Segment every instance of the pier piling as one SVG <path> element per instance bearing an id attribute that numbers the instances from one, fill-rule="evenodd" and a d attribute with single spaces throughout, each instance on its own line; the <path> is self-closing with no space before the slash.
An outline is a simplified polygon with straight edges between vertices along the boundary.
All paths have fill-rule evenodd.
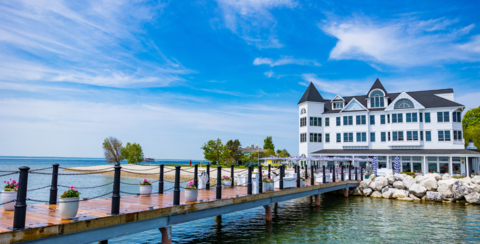
<path id="1" fill-rule="evenodd" d="M 13 229 L 16 230 L 25 229 L 26 215 L 27 206 L 26 202 L 27 192 L 28 176 L 28 172 L 30 168 L 26 166 L 23 166 L 19 168 L 20 172 L 18 185 L 17 196 L 14 208 L 14 212 Z"/>
<path id="2" fill-rule="evenodd" d="M 175 166 L 175 175 L 174 192 L 173 205 L 179 205 L 180 203 L 180 172 L 181 166 Z M 163 240 L 163 237 L 162 238 Z"/>
<path id="3" fill-rule="evenodd" d="M 49 204 L 56 204 L 57 202 L 58 183 L 58 170 L 59 164 L 53 164 L 52 177 L 51 184 L 50 195 Z"/>
<path id="4" fill-rule="evenodd" d="M 162 236 L 161 241 L 162 244 L 171 244 L 172 242 L 172 231 L 171 226 L 167 226 L 169 227 L 159 228 Z"/>
<path id="5" fill-rule="evenodd" d="M 222 176 L 221 174 L 222 168 L 221 166 L 217 166 L 217 178 L 216 195 L 216 199 L 222 199 L 222 182 L 221 178 Z"/>
<path id="6" fill-rule="evenodd" d="M 119 214 L 120 206 L 120 187 L 121 169 L 122 167 L 118 164 L 116 164 L 114 168 L 114 180 L 112 197 L 111 214 L 112 215 L 117 215 Z"/>
<path id="7" fill-rule="evenodd" d="M 269 205 L 265 205 L 263 206 L 265 209 L 265 219 L 267 222 L 271 222 L 272 220 L 272 215 L 271 206 Z"/>
<path id="8" fill-rule="evenodd" d="M 162 164 L 160 165 L 159 182 L 159 194 L 163 194 L 164 192 L 164 165 Z"/>
<path id="9" fill-rule="evenodd" d="M 315 202 L 315 206 L 320 206 L 320 199 L 318 194 L 316 195 L 314 195 Z"/>
<path id="10" fill-rule="evenodd" d="M 344 191 L 344 197 L 348 198 L 349 196 L 349 188 L 345 188 Z"/>

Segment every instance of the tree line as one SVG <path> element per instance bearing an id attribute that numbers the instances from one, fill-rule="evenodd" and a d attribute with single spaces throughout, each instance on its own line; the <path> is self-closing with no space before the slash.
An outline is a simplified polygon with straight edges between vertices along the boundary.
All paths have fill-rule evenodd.
<path id="1" fill-rule="evenodd" d="M 134 143 L 132 144 L 128 142 L 125 147 L 122 146 L 122 142 L 116 138 L 110 137 L 104 140 L 102 147 L 104 151 L 104 155 L 107 162 L 112 163 L 120 164 L 121 161 L 126 160 L 130 164 L 138 164 L 144 160 L 144 156 L 142 148 L 140 144 Z"/>
<path id="2" fill-rule="evenodd" d="M 468 145 L 469 140 L 472 139 L 474 143 L 474 145 L 478 148 L 480 148 L 480 107 L 475 108 L 471 109 L 464 114 L 462 122 L 463 130 L 463 136 L 465 140 L 465 145 Z"/>
<path id="3" fill-rule="evenodd" d="M 267 136 L 264 140 L 264 144 L 263 146 L 264 152 L 256 152 L 248 154 L 242 153 L 242 145 L 238 139 L 230 140 L 225 144 L 222 143 L 221 139 L 214 140 L 210 140 L 204 144 L 201 148 L 204 152 L 204 158 L 214 164 L 218 163 L 223 164 L 232 165 L 250 163 L 254 163 L 258 162 L 258 158 L 261 158 L 271 156 L 288 157 L 290 155 L 286 149 L 280 150 L 275 151 L 275 147 L 271 136 Z"/>

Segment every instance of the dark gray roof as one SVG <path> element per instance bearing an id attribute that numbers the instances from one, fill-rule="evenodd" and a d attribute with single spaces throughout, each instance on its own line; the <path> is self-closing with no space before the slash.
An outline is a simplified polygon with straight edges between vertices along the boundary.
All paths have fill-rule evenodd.
<path id="1" fill-rule="evenodd" d="M 376 80 L 367 94 L 367 95 L 370 94 L 371 91 L 375 89 L 380 89 L 384 92 L 387 97 L 388 95 L 388 94 L 386 90 L 383 85 L 378 78 Z"/>
<path id="2" fill-rule="evenodd" d="M 447 88 L 448 89 L 431 90 L 421 91 L 405 92 L 417 101 L 426 108 L 449 107 L 460 107 L 465 106 L 456 102 L 434 95 L 437 94 L 442 94 L 453 93 L 453 89 Z M 358 96 L 343 97 L 345 100 L 345 106 L 354 98 L 358 101 L 364 106 L 367 107 L 367 95 L 362 95 Z M 325 113 L 339 113 L 341 110 L 331 110 L 332 106 L 330 101 L 326 99 L 325 104 Z M 389 104 L 397 98 L 401 93 L 389 93 L 388 100 Z M 369 111 L 383 111 L 385 108 L 370 108 Z"/>
<path id="3" fill-rule="evenodd" d="M 320 102 L 324 102 L 324 100 L 312 82 L 311 82 L 305 92 L 298 104 L 308 101 Z"/>
<path id="4" fill-rule="evenodd" d="M 386 154 L 394 156 L 397 155 L 414 155 L 418 154 L 427 155 L 453 155 L 457 154 L 458 155 L 471 154 L 480 156 L 480 150 L 458 149 L 326 149 L 313 152 L 313 154 L 318 154 L 327 155 L 329 154 L 336 155 L 340 154 L 359 155 L 359 154 L 373 156 L 380 154 Z"/>

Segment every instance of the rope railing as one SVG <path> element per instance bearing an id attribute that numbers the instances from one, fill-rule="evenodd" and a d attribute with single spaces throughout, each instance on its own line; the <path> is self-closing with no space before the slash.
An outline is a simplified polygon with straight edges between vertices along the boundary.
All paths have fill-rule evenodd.
<path id="1" fill-rule="evenodd" d="M 12 175 L 17 174 L 20 172 L 18 171 L 15 172 L 6 174 L 0 175 L 0 177 Z"/>
<path id="2" fill-rule="evenodd" d="M 86 201 L 100 198 L 102 197 L 113 193 L 113 191 L 111 191 L 103 194 L 88 198 L 77 199 L 73 200 L 62 200 L 62 202 L 73 202 Z M 43 200 L 34 199 L 30 198 L 26 198 L 27 201 L 39 202 L 44 203 L 49 203 L 49 201 Z"/>
<path id="3" fill-rule="evenodd" d="M 46 186 L 33 189 L 27 189 L 27 191 L 34 191 L 47 188 L 52 186 L 50 185 L 48 185 Z"/>
<path id="4" fill-rule="evenodd" d="M 88 189 L 97 188 L 113 184 L 115 182 L 110 182 L 108 183 L 96 186 L 84 187 L 74 187 L 77 189 Z M 62 185 L 57 185 L 60 187 L 70 188 L 70 186 Z"/>

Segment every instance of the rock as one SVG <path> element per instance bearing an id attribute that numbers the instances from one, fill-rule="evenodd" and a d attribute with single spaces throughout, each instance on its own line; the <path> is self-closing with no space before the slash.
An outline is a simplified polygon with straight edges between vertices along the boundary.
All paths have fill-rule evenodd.
<path id="1" fill-rule="evenodd" d="M 441 193 L 444 199 L 449 198 L 453 198 L 453 193 L 452 188 L 453 184 L 457 181 L 454 179 L 451 179 L 447 180 L 442 180 L 438 181 L 438 186 L 437 191 Z"/>
<path id="2" fill-rule="evenodd" d="M 427 174 L 426 173 L 425 178 L 434 178 L 436 180 L 441 180 L 442 176 L 437 173 L 429 173 L 431 174 Z"/>
<path id="3" fill-rule="evenodd" d="M 395 178 L 391 173 L 387 176 L 386 177 L 388 181 L 388 184 L 393 185 L 394 181 L 395 183 Z"/>
<path id="4" fill-rule="evenodd" d="M 473 183 L 471 179 L 472 178 L 466 177 L 464 178 L 459 179 L 459 181 L 463 182 L 461 183 L 472 184 Z"/>
<path id="5" fill-rule="evenodd" d="M 469 194 L 470 193 L 468 188 L 460 181 L 455 181 L 455 182 L 452 186 L 453 197 L 455 200 L 459 200 L 463 198 L 464 196 Z"/>
<path id="6" fill-rule="evenodd" d="M 377 198 L 381 198 L 382 197 L 382 193 L 381 193 L 378 191 L 374 191 L 370 196 L 370 197 Z"/>
<path id="7" fill-rule="evenodd" d="M 420 198 L 424 196 L 427 191 L 427 189 L 423 186 L 419 184 L 413 184 L 409 189 L 410 196 L 411 194 L 415 195 L 415 196 Z"/>
<path id="8" fill-rule="evenodd" d="M 443 198 L 441 193 L 432 191 L 427 191 L 427 194 L 426 195 L 428 200 L 435 201 L 442 201 Z"/>
<path id="9" fill-rule="evenodd" d="M 407 198 L 408 196 L 408 192 L 404 190 L 397 190 L 393 193 L 392 198 Z"/>
<path id="10" fill-rule="evenodd" d="M 437 189 L 438 187 L 437 182 L 434 177 L 430 177 L 425 180 L 421 182 L 421 185 L 425 187 L 428 191 L 433 191 Z"/>
<path id="11" fill-rule="evenodd" d="M 394 193 L 395 193 L 396 189 L 394 188 L 390 188 L 389 190 L 383 193 L 382 192 L 382 197 L 385 198 L 391 198 Z"/>
<path id="12" fill-rule="evenodd" d="M 391 188 L 393 187 L 390 186 L 386 186 L 382 188 L 381 193 L 383 193 L 387 191 Z"/>
<path id="13" fill-rule="evenodd" d="M 427 199 L 426 193 L 421 199 L 422 201 L 426 201 Z"/>
<path id="14" fill-rule="evenodd" d="M 371 182 L 371 181 L 370 179 L 366 179 L 362 181 L 361 180 L 360 186 L 359 186 L 362 190 L 366 188 L 369 188 L 369 186 Z"/>
<path id="15" fill-rule="evenodd" d="M 409 188 L 409 187 L 416 183 L 415 177 L 414 179 L 412 176 L 408 176 L 404 178 L 403 183 L 408 190 Z"/>
<path id="16" fill-rule="evenodd" d="M 368 196 L 372 194 L 373 190 L 370 188 L 367 188 L 363 189 L 363 192 L 364 196 Z"/>
<path id="17" fill-rule="evenodd" d="M 403 181 L 404 179 L 404 175 L 395 173 L 394 176 L 396 181 Z"/>
<path id="18" fill-rule="evenodd" d="M 372 182 L 373 181 L 377 178 L 376 175 L 372 174 L 369 176 L 369 178 Z"/>
<path id="19" fill-rule="evenodd" d="M 447 173 L 446 173 L 442 176 L 442 180 L 448 180 L 453 178 Z"/>
<path id="20" fill-rule="evenodd" d="M 372 189 L 379 191 L 381 191 L 383 187 L 387 186 L 388 184 L 388 180 L 384 177 L 377 177 L 374 182 L 375 184 L 375 186 L 371 186 Z"/>
<path id="21" fill-rule="evenodd" d="M 353 195 L 355 196 L 359 196 L 363 195 L 363 194 L 362 190 L 358 187 L 354 189 Z"/>
<path id="22" fill-rule="evenodd" d="M 475 184 L 475 191 L 479 193 L 480 193 L 480 185 Z"/>
<path id="23" fill-rule="evenodd" d="M 416 200 L 420 201 L 421 199 L 417 197 L 412 194 L 409 194 L 409 198 L 413 199 L 411 200 Z"/>
<path id="24" fill-rule="evenodd" d="M 403 182 L 401 181 L 395 181 L 393 185 L 394 188 L 403 190 L 404 188 L 405 190 L 405 186 Z"/>
<path id="25" fill-rule="evenodd" d="M 419 175 L 421 176 L 417 176 L 413 179 L 415 179 L 416 183 L 419 183 L 425 179 L 425 176 L 423 176 Z"/>
<path id="26" fill-rule="evenodd" d="M 466 201 L 471 204 L 480 204 L 480 194 L 475 192 L 473 193 L 469 193 L 471 194 L 465 195 L 465 197 Z"/>
<path id="27" fill-rule="evenodd" d="M 478 175 L 472 178 L 474 179 L 471 179 L 472 183 L 476 184 L 480 184 L 480 176 Z"/>

